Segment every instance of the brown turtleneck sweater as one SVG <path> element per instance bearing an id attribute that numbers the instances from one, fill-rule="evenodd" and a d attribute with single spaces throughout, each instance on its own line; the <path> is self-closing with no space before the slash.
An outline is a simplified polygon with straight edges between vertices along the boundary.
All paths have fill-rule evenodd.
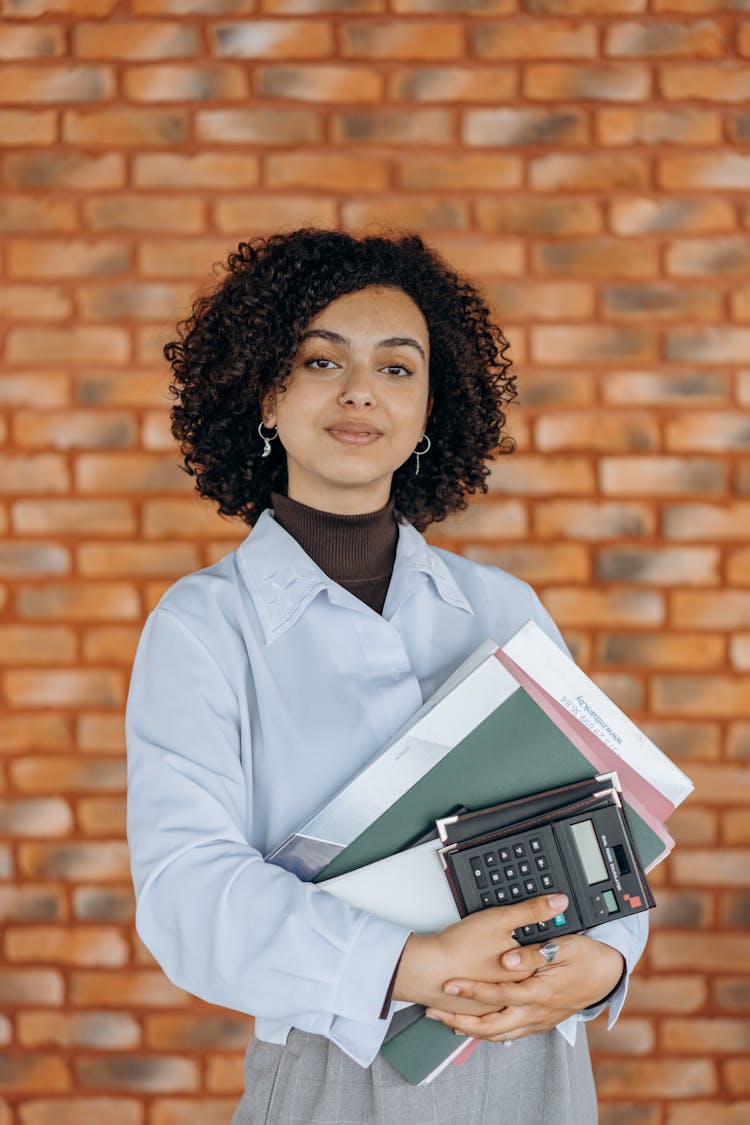
<path id="1" fill-rule="evenodd" d="M 378 613 L 382 612 L 395 561 L 398 533 L 393 500 L 376 512 L 353 515 L 334 514 L 313 508 L 274 492 L 272 498 L 274 517 L 281 527 L 296 539 L 306 553 L 328 577 L 353 594 Z"/>

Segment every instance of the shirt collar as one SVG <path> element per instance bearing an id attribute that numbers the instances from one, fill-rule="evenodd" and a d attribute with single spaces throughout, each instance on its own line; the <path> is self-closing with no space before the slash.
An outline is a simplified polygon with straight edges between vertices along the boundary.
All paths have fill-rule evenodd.
<path id="1" fill-rule="evenodd" d="M 239 569 L 257 611 L 266 643 L 272 643 L 296 622 L 316 595 L 325 589 L 331 601 L 352 607 L 353 603 L 364 612 L 373 612 L 327 576 L 310 558 L 294 538 L 275 521 L 270 510 L 266 509 L 237 551 Z M 470 612 L 472 608 L 444 561 L 428 545 L 418 531 L 410 525 L 399 523 L 399 536 L 394 568 L 385 608 L 390 617 L 415 589 L 414 575 L 421 572 L 431 579 L 439 596 L 447 603 Z"/>

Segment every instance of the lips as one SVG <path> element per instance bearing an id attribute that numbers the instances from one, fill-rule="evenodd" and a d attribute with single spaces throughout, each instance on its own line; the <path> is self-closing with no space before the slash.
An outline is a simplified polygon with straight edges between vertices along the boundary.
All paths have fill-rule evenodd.
<path id="1" fill-rule="evenodd" d="M 382 431 L 370 424 L 362 424 L 351 422 L 347 422 L 333 425 L 327 428 L 327 432 L 336 440 L 345 444 L 362 445 L 375 441 L 382 436 Z"/>

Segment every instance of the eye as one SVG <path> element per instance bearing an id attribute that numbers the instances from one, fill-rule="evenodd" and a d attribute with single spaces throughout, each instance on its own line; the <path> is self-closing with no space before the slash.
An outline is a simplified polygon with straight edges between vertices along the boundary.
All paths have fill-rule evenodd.
<path id="1" fill-rule="evenodd" d="M 412 369 L 403 364 L 390 364 L 380 370 L 400 378 L 411 376 L 413 373 Z"/>
<path id="2" fill-rule="evenodd" d="M 314 370 L 326 371 L 335 369 L 338 365 L 334 361 L 322 356 L 315 356 L 305 361 L 305 366 Z"/>

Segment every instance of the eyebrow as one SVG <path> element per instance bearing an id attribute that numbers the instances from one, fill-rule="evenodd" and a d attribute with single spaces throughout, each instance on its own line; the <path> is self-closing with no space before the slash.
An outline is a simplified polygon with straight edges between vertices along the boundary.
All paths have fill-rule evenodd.
<path id="1" fill-rule="evenodd" d="M 416 339 L 410 337 L 394 336 L 383 339 L 378 342 L 377 347 L 388 347 L 411 346 L 418 352 L 424 362 L 426 358 L 425 353 L 421 345 Z M 319 337 L 334 343 L 347 346 L 351 343 L 347 338 L 338 333 L 331 330 L 321 328 L 319 329 L 311 329 L 303 334 L 301 342 L 312 337 Z"/>

